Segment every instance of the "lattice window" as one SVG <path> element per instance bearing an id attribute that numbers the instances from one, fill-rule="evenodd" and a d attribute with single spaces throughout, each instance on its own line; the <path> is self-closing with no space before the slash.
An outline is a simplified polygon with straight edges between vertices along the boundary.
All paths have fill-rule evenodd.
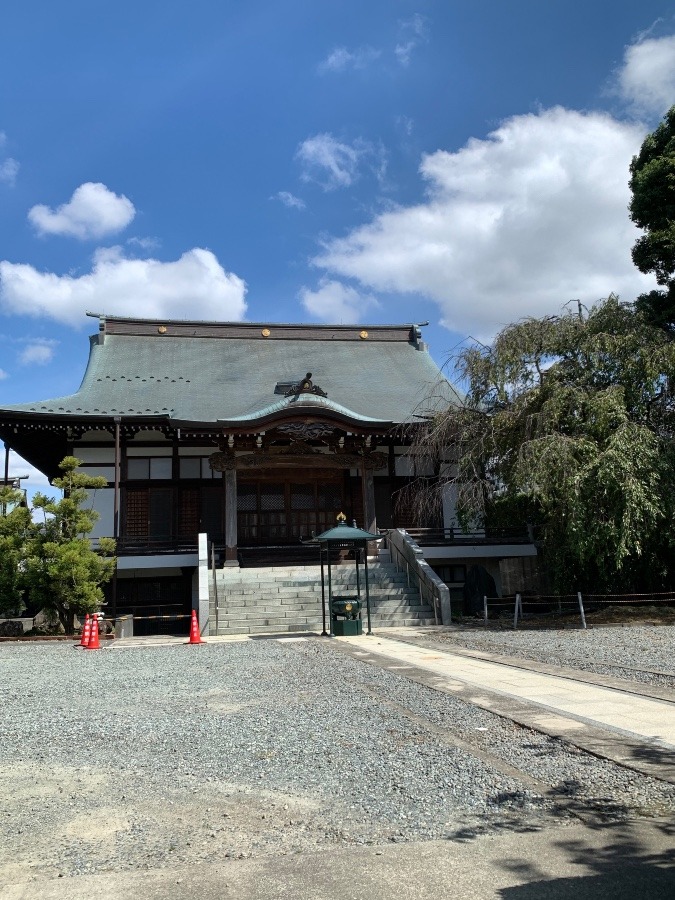
<path id="1" fill-rule="evenodd" d="M 260 512 L 285 511 L 285 485 L 263 484 L 260 491 Z"/>
<path id="2" fill-rule="evenodd" d="M 315 505 L 314 486 L 310 484 L 306 485 L 291 485 L 291 510 L 309 510 L 314 509 Z"/>
<path id="3" fill-rule="evenodd" d="M 223 493 L 221 487 L 204 489 L 203 488 L 201 496 L 201 513 L 200 530 L 206 533 L 212 539 L 220 540 L 223 535 Z"/>
<path id="4" fill-rule="evenodd" d="M 359 526 L 363 526 L 363 504 L 362 483 L 360 477 L 352 477 L 350 480 L 350 490 L 351 496 L 350 511 L 345 510 L 350 524 L 354 518 Z"/>
<path id="5" fill-rule="evenodd" d="M 126 536 L 131 537 L 143 537 L 148 535 L 149 513 L 148 494 L 147 490 L 126 490 L 126 511 L 125 520 Z"/>
<path id="6" fill-rule="evenodd" d="M 195 489 L 183 489 L 180 493 L 180 501 L 178 523 L 178 533 L 180 537 L 193 537 L 197 535 L 199 531 L 199 491 Z"/>
<path id="7" fill-rule="evenodd" d="M 322 510 L 339 512 L 343 504 L 342 491 L 341 485 L 328 483 L 319 486 L 318 495 L 318 508 Z"/>
<path id="8" fill-rule="evenodd" d="M 149 489 L 149 534 L 151 538 L 160 540 L 171 538 L 173 530 L 172 516 L 173 500 L 173 490 L 168 489 Z"/>
<path id="9" fill-rule="evenodd" d="M 241 512 L 255 512 L 257 509 L 257 486 L 248 484 L 239 484 L 237 491 L 237 509 Z"/>

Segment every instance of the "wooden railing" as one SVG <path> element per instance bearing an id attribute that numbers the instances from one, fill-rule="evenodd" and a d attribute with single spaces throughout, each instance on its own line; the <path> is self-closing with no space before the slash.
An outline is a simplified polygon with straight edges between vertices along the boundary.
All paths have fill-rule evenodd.
<path id="1" fill-rule="evenodd" d="M 193 538 L 169 539 L 164 538 L 158 539 L 147 537 L 138 538 L 121 536 L 117 540 L 117 554 L 122 556 L 127 555 L 140 555 L 178 553 L 196 553 L 198 548 L 197 535 Z"/>
<path id="2" fill-rule="evenodd" d="M 498 529 L 488 529 L 479 531 L 465 532 L 458 528 L 422 528 L 412 526 L 403 528 L 419 546 L 437 546 L 455 544 L 483 545 L 494 544 L 525 544 L 532 543 L 533 538 L 527 526 Z"/>

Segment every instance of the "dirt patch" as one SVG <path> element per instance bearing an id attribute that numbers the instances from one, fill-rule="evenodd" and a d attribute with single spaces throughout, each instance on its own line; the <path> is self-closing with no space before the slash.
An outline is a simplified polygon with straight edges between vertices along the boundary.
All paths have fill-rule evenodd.
<path id="1" fill-rule="evenodd" d="M 326 829 L 318 802 L 277 792 L 251 791 L 237 785 L 222 783 L 204 784 L 189 776 L 169 790 L 157 782 L 154 799 L 147 800 L 152 792 L 152 775 L 143 776 L 142 799 L 136 795 L 137 773 L 121 771 L 107 778 L 99 772 L 53 767 L 38 769 L 22 764 L 0 768 L 0 816 L 4 823 L 12 823 L 0 848 L 0 883 L 55 877 L 61 873 L 82 874 L 93 871 L 156 868 L 188 865 L 197 861 L 218 858 L 241 859 L 252 857 L 264 846 L 265 854 L 287 854 L 320 847 L 337 839 L 330 828 Z"/>

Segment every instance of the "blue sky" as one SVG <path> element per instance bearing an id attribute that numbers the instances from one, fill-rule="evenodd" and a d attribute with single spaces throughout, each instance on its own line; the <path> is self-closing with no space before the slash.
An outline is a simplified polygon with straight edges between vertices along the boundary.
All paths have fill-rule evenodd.
<path id="1" fill-rule="evenodd" d="M 87 359 L 87 335 L 96 328 L 84 310 L 113 314 L 262 321 L 401 322 L 430 320 L 426 335 L 438 363 L 468 334 L 486 340 L 503 324 L 528 314 L 552 313 L 571 298 L 592 302 L 614 290 L 627 300 L 653 284 L 633 268 L 629 252 L 637 234 L 628 217 L 628 164 L 646 134 L 675 100 L 675 17 L 668 2 L 541 0 L 320 0 L 191 1 L 24 0 L 3 10 L 0 64 L 0 404 L 67 394 L 77 388 Z"/>

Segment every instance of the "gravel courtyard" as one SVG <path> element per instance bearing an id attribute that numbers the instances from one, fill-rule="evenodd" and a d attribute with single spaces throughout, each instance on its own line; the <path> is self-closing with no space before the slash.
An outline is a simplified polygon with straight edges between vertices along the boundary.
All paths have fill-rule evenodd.
<path id="1" fill-rule="evenodd" d="M 459 840 L 489 831 L 532 828 L 585 816 L 615 820 L 634 815 L 664 816 L 675 808 L 675 787 L 631 772 L 448 696 L 345 656 L 326 641 L 310 640 L 259 640 L 191 646 L 119 647 L 89 654 L 66 644 L 0 645 L 0 885 L 11 880 L 184 866 L 204 860 L 244 859 L 354 845 L 375 845 L 436 839 Z"/>
<path id="2" fill-rule="evenodd" d="M 512 656 L 534 660 L 552 665 L 564 666 L 641 683 L 662 685 L 675 688 L 675 626 L 634 625 L 625 627 L 602 627 L 585 630 L 542 630 L 484 629 L 480 626 L 433 634 L 433 640 L 450 651 L 455 646 L 473 650 Z"/>

